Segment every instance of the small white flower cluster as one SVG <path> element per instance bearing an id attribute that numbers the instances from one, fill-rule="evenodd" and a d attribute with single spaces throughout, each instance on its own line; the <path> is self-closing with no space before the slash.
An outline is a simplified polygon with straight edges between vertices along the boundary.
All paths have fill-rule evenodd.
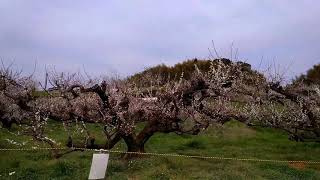
<path id="1" fill-rule="evenodd" d="M 9 143 L 13 145 L 22 146 L 23 146 L 27 144 L 27 141 L 23 142 L 20 143 L 10 139 L 4 139 Z"/>

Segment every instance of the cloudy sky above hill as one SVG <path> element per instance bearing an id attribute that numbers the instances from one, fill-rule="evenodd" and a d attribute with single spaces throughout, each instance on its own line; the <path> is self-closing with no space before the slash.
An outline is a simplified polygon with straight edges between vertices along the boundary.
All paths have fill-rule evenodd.
<path id="1" fill-rule="evenodd" d="M 212 47 L 211 41 L 213 40 L 220 55 L 230 57 L 231 43 L 235 48 L 239 48 L 239 58 L 248 62 L 258 67 L 262 56 L 264 65 L 274 62 L 284 68 L 290 66 L 287 76 L 291 76 L 302 73 L 315 64 L 320 62 L 320 1 L 264 0 L 219 1 L 203 0 L 166 0 L 152 1 L 148 0 L 126 1 L 112 0 L 88 1 L 75 1 L 57 0 L 53 1 L 19 0 L 0 0 L 0 57 L 6 63 L 14 60 L 17 67 L 21 67 L 26 71 L 32 71 L 35 62 L 37 62 L 37 71 L 42 73 L 45 66 L 54 67 L 61 71 L 81 71 L 85 67 L 86 71 L 93 75 L 110 74 L 130 75 L 147 67 L 161 63 L 172 65 L 188 58 L 205 58 L 209 56 L 208 48 Z"/>

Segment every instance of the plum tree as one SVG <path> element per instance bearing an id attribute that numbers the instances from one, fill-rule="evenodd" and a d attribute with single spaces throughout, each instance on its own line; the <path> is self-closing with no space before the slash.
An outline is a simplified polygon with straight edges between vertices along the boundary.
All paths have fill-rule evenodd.
<path id="1" fill-rule="evenodd" d="M 68 131 L 68 124 L 74 121 L 81 122 L 82 126 L 86 133 L 87 138 L 85 144 L 75 144 L 70 134 L 69 138 L 68 145 L 75 147 L 106 148 L 111 148 L 118 142 L 123 139 L 127 146 L 128 151 L 137 152 L 145 152 L 144 146 L 151 136 L 159 132 L 163 133 L 190 134 L 195 135 L 209 127 L 213 123 L 218 123 L 222 124 L 233 119 L 246 123 L 249 123 L 247 115 L 241 106 L 236 107 L 235 102 L 244 95 L 250 96 L 249 101 L 256 102 L 261 93 L 261 89 L 262 85 L 265 81 L 263 75 L 248 69 L 244 63 L 234 62 L 225 59 L 212 61 L 209 72 L 202 72 L 195 67 L 197 70 L 188 81 L 181 76 L 180 81 L 170 81 L 160 87 L 159 85 L 154 93 L 147 93 L 130 81 L 122 80 L 104 81 L 95 84 L 82 82 L 73 76 L 68 76 L 62 73 L 49 76 L 49 81 L 56 91 L 55 95 L 45 97 L 37 99 L 38 108 L 42 114 L 46 114 L 50 118 L 62 121 Z M 97 144 L 89 131 L 84 124 L 88 122 L 94 122 L 103 125 L 103 129 L 106 139 L 106 143 L 101 145 Z M 146 81 L 153 81 L 156 85 L 158 80 L 156 76 L 150 78 Z M 144 125 L 140 131 L 136 125 Z"/>

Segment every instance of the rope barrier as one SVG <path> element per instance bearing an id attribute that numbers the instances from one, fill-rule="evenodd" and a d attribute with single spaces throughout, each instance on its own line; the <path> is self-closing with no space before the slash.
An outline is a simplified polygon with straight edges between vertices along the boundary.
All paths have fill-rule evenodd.
<path id="1" fill-rule="evenodd" d="M 69 148 L 65 147 L 51 148 L 43 147 L 45 148 L 0 148 L 0 151 L 29 151 L 50 150 L 75 150 L 92 151 L 96 151 L 112 153 L 125 154 L 146 155 L 156 156 L 175 157 L 188 158 L 207 159 L 224 160 L 241 161 L 262 162 L 283 163 L 295 163 L 316 164 L 320 164 L 320 161 L 316 161 L 298 160 L 283 160 L 265 159 L 245 158 L 222 157 L 214 156 L 209 156 L 189 155 L 176 154 L 164 153 L 158 153 L 130 152 L 122 151 L 103 149 L 98 149 L 78 148 Z"/>

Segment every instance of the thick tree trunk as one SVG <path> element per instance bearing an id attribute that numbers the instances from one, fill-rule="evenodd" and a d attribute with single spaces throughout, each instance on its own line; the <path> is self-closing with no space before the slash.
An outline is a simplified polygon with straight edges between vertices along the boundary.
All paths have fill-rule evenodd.
<path id="1" fill-rule="evenodd" d="M 129 158 L 138 157 L 142 155 L 138 153 L 145 153 L 145 145 L 146 143 L 155 132 L 155 128 L 150 124 L 147 124 L 144 128 L 137 136 L 134 134 L 127 135 L 122 137 L 124 140 L 127 146 L 127 151 L 129 153 L 123 156 L 127 159 Z"/>
<path id="2" fill-rule="evenodd" d="M 139 144 L 143 144 L 144 145 L 156 131 L 156 127 L 155 129 L 151 124 L 147 124 L 141 132 L 137 135 L 136 140 Z"/>
<path id="3" fill-rule="evenodd" d="M 0 119 L 1 123 L 2 121 L 2 126 L 7 129 L 10 129 L 12 125 L 13 122 L 11 120 L 7 119 Z"/>
<path id="4" fill-rule="evenodd" d="M 128 148 L 128 152 L 145 153 L 143 152 L 145 152 L 144 145 L 145 144 L 138 144 L 134 143 L 136 144 L 127 144 Z"/>
<path id="5" fill-rule="evenodd" d="M 141 156 L 139 153 L 144 153 L 145 151 L 145 144 L 156 131 L 157 133 L 157 127 L 153 124 L 151 123 L 146 125 L 142 131 L 136 136 L 135 134 L 131 134 L 127 135 L 126 134 L 118 133 L 114 135 L 108 140 L 107 140 L 106 144 L 102 145 L 98 144 L 95 144 L 94 138 L 90 137 L 92 138 L 87 139 L 86 144 L 87 145 L 81 144 L 75 144 L 73 141 L 71 135 L 68 139 L 67 144 L 68 147 L 80 148 L 84 148 L 101 149 L 112 149 L 122 138 L 125 142 L 127 147 L 127 151 L 128 153 L 123 156 L 124 158 L 129 159 L 134 157 Z"/>
<path id="6" fill-rule="evenodd" d="M 106 149 L 112 149 L 121 139 L 121 135 L 118 133 L 116 133 L 113 137 L 109 138 L 106 143 L 105 146 Z"/>
<path id="7" fill-rule="evenodd" d="M 129 136 L 124 136 L 123 138 L 127 146 L 127 153 L 123 155 L 123 158 L 128 159 L 129 159 L 141 156 L 139 153 L 143 153 L 145 152 L 144 145 L 146 143 L 139 143 L 135 137 L 134 135 L 127 135 Z"/>

